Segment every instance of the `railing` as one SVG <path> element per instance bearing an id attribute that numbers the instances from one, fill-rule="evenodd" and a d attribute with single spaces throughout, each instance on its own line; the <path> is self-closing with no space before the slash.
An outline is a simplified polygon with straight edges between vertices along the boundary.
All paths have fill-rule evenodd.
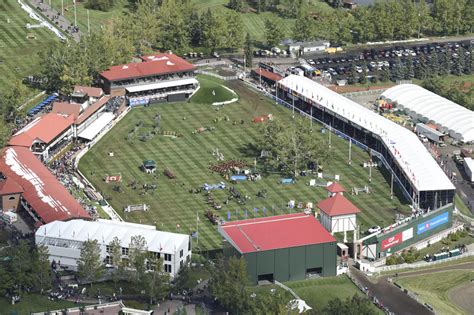
<path id="1" fill-rule="evenodd" d="M 276 280 L 274 280 L 275 285 L 276 285 L 287 291 L 291 294 L 292 294 L 295 299 L 300 299 L 300 297 L 290 288 Z"/>

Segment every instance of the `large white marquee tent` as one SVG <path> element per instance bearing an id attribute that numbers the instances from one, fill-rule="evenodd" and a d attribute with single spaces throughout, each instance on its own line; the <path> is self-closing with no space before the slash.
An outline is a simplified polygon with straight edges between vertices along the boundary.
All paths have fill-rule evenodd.
<path id="1" fill-rule="evenodd" d="M 456 140 L 468 143 L 474 141 L 474 112 L 432 92 L 413 84 L 401 84 L 391 88 L 382 93 L 381 97 L 390 102 L 395 102 L 400 109 L 404 109 L 412 118 L 425 122 L 433 123 L 437 125 L 440 131 L 448 134 Z"/>

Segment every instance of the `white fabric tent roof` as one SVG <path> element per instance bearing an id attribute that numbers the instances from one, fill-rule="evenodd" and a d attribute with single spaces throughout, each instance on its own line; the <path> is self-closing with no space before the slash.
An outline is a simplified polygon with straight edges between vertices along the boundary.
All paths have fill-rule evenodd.
<path id="1" fill-rule="evenodd" d="M 455 188 L 446 175 L 414 133 L 407 129 L 362 106 L 355 102 L 305 77 L 293 75 L 291 75 L 277 82 L 279 85 L 290 89 L 335 113 L 339 116 L 351 121 L 375 134 L 379 135 L 407 177 L 418 191 L 447 190 L 451 190 Z"/>
<path id="2" fill-rule="evenodd" d="M 119 239 L 122 247 L 129 247 L 132 236 L 140 235 L 144 237 L 149 251 L 173 254 L 176 248 L 182 246 L 183 242 L 189 242 L 189 235 L 160 231 L 156 230 L 154 226 L 107 220 L 89 221 L 79 219 L 64 222 L 62 221 L 54 221 L 48 224 L 40 226 L 35 233 L 36 237 L 49 237 L 82 242 L 91 239 L 96 239 L 99 243 L 108 245 L 116 236 Z"/>
<path id="3" fill-rule="evenodd" d="M 381 96 L 387 100 L 398 103 L 398 108 L 405 109 L 410 116 L 425 122 L 431 122 L 437 125 L 441 131 L 448 133 L 453 138 L 465 142 L 474 142 L 474 112 L 432 92 L 413 84 L 402 84 L 393 87 L 385 91 Z"/>
<path id="4" fill-rule="evenodd" d="M 106 112 L 101 115 L 92 123 L 81 132 L 78 136 L 79 137 L 87 140 L 91 140 L 95 138 L 100 132 L 103 128 L 113 120 L 115 116 L 114 114 L 109 112 Z"/>
<path id="5" fill-rule="evenodd" d="M 198 84 L 198 81 L 194 78 L 188 78 L 188 79 L 168 81 L 136 86 L 128 87 L 125 89 L 129 92 L 137 92 L 151 90 L 170 87 L 186 85 L 191 84 Z"/>

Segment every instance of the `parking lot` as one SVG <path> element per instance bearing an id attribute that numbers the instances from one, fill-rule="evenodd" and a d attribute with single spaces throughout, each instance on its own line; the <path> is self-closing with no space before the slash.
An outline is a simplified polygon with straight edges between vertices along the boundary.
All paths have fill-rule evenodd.
<path id="1" fill-rule="evenodd" d="M 428 62 L 432 58 L 433 54 L 437 54 L 438 60 L 441 60 L 442 55 L 447 53 L 450 58 L 452 64 L 459 57 L 459 53 L 464 53 L 465 57 L 469 57 L 472 52 L 473 45 L 471 40 L 457 42 L 421 44 L 406 46 L 396 46 L 381 48 L 366 49 L 359 52 L 350 52 L 338 54 L 330 56 L 326 54 L 322 55 L 304 56 L 303 62 L 311 66 L 314 70 L 316 75 L 329 75 L 335 80 L 348 79 L 352 67 L 354 67 L 356 72 L 359 76 L 366 70 L 368 79 L 378 72 L 384 69 L 391 71 L 400 60 L 404 64 L 411 57 L 414 66 L 418 63 L 421 56 L 424 56 Z"/>

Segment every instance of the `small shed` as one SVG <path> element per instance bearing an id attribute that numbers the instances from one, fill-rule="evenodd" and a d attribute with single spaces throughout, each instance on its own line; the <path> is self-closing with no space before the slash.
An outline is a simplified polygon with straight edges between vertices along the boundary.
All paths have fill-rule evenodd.
<path id="1" fill-rule="evenodd" d="M 320 210 L 320 218 L 322 224 L 331 234 L 341 232 L 353 231 L 357 229 L 356 216 L 360 211 L 354 204 L 341 194 L 336 194 L 332 197 L 330 197 L 319 202 L 317 206 Z"/>
<path id="2" fill-rule="evenodd" d="M 338 194 L 343 195 L 343 194 L 345 191 L 345 190 L 342 185 L 337 182 L 333 182 L 326 187 L 326 189 L 328 192 L 328 197 L 333 197 Z"/>
<path id="3" fill-rule="evenodd" d="M 157 167 L 156 162 L 157 161 L 151 160 L 144 160 L 142 166 L 145 172 L 149 174 L 155 173 Z"/>

